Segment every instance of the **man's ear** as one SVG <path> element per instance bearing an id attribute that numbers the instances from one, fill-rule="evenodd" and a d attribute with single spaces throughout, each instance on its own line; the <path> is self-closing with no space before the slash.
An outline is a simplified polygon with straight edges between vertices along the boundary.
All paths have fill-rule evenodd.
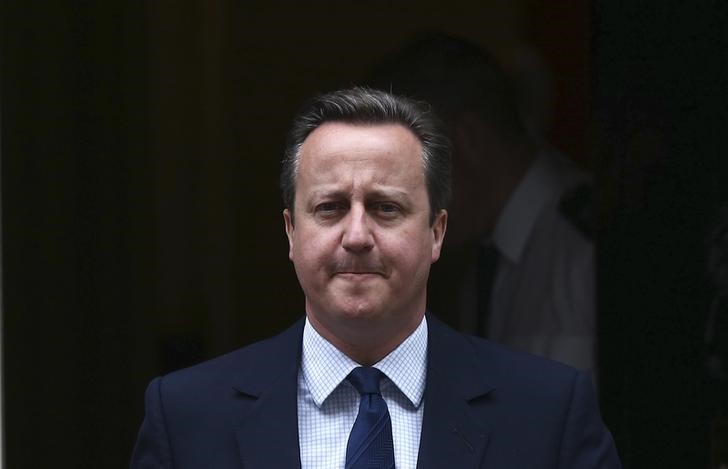
<path id="1" fill-rule="evenodd" d="M 432 264 L 439 259 L 446 231 L 448 214 L 446 210 L 441 209 L 437 215 L 431 227 L 433 234 L 433 241 L 431 259 Z"/>
<path id="2" fill-rule="evenodd" d="M 293 247 L 294 229 L 293 218 L 290 211 L 287 207 L 283 212 L 283 214 L 285 225 L 285 229 L 289 244 L 289 259 L 293 260 Z"/>

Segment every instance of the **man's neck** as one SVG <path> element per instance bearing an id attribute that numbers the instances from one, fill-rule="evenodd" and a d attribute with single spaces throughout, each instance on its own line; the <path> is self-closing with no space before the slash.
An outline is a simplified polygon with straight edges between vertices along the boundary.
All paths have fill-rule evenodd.
<path id="1" fill-rule="evenodd" d="M 389 323 L 372 325 L 371 320 L 364 319 L 356 323 L 350 320 L 342 321 L 332 326 L 324 324 L 316 319 L 315 315 L 306 313 L 312 327 L 324 338 L 343 353 L 362 366 L 370 366 L 380 361 L 399 346 L 402 342 L 414 332 L 423 320 L 424 314 L 424 306 L 421 314 L 397 326 L 393 326 Z M 394 329 L 397 333 L 391 333 Z"/>

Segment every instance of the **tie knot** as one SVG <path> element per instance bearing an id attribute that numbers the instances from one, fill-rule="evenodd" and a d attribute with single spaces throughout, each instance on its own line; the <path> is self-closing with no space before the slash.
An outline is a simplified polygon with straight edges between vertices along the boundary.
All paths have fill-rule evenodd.
<path id="1" fill-rule="evenodd" d="M 373 367 L 357 367 L 349 374 L 347 378 L 349 381 L 357 390 L 361 395 L 368 394 L 380 394 L 379 385 L 380 381 L 384 374 L 379 370 Z"/>

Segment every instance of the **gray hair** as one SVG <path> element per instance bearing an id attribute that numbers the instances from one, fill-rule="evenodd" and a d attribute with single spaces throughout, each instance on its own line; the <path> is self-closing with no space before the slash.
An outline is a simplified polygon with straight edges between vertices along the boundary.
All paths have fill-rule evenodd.
<path id="1" fill-rule="evenodd" d="M 321 125 L 328 122 L 339 122 L 355 124 L 401 124 L 410 130 L 418 139 L 423 147 L 422 156 L 426 185 L 430 206 L 430 222 L 433 223 L 438 212 L 447 207 L 451 194 L 451 144 L 445 133 L 441 122 L 427 103 L 420 102 L 375 89 L 356 87 L 320 95 L 307 102 L 295 118 L 288 136 L 282 164 L 280 183 L 284 205 L 293 213 L 296 185 L 296 180 L 301 147 L 308 136 Z"/>

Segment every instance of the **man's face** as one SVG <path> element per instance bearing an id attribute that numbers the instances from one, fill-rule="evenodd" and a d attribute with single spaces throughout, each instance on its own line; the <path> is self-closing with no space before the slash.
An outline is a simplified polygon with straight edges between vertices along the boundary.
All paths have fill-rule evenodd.
<path id="1" fill-rule="evenodd" d="M 422 147 L 416 136 L 403 126 L 393 124 L 365 125 L 326 123 L 310 134 L 302 146 L 296 182 L 294 217 L 286 210 L 284 216 L 290 248 L 289 254 L 306 297 L 306 314 L 317 329 L 344 336 L 362 327 L 391 331 L 416 327 L 425 311 L 426 286 L 430 265 L 438 259 L 446 225 L 447 213 L 443 211 L 437 215 L 434 225 L 429 223 L 430 210 L 421 155 Z"/>

